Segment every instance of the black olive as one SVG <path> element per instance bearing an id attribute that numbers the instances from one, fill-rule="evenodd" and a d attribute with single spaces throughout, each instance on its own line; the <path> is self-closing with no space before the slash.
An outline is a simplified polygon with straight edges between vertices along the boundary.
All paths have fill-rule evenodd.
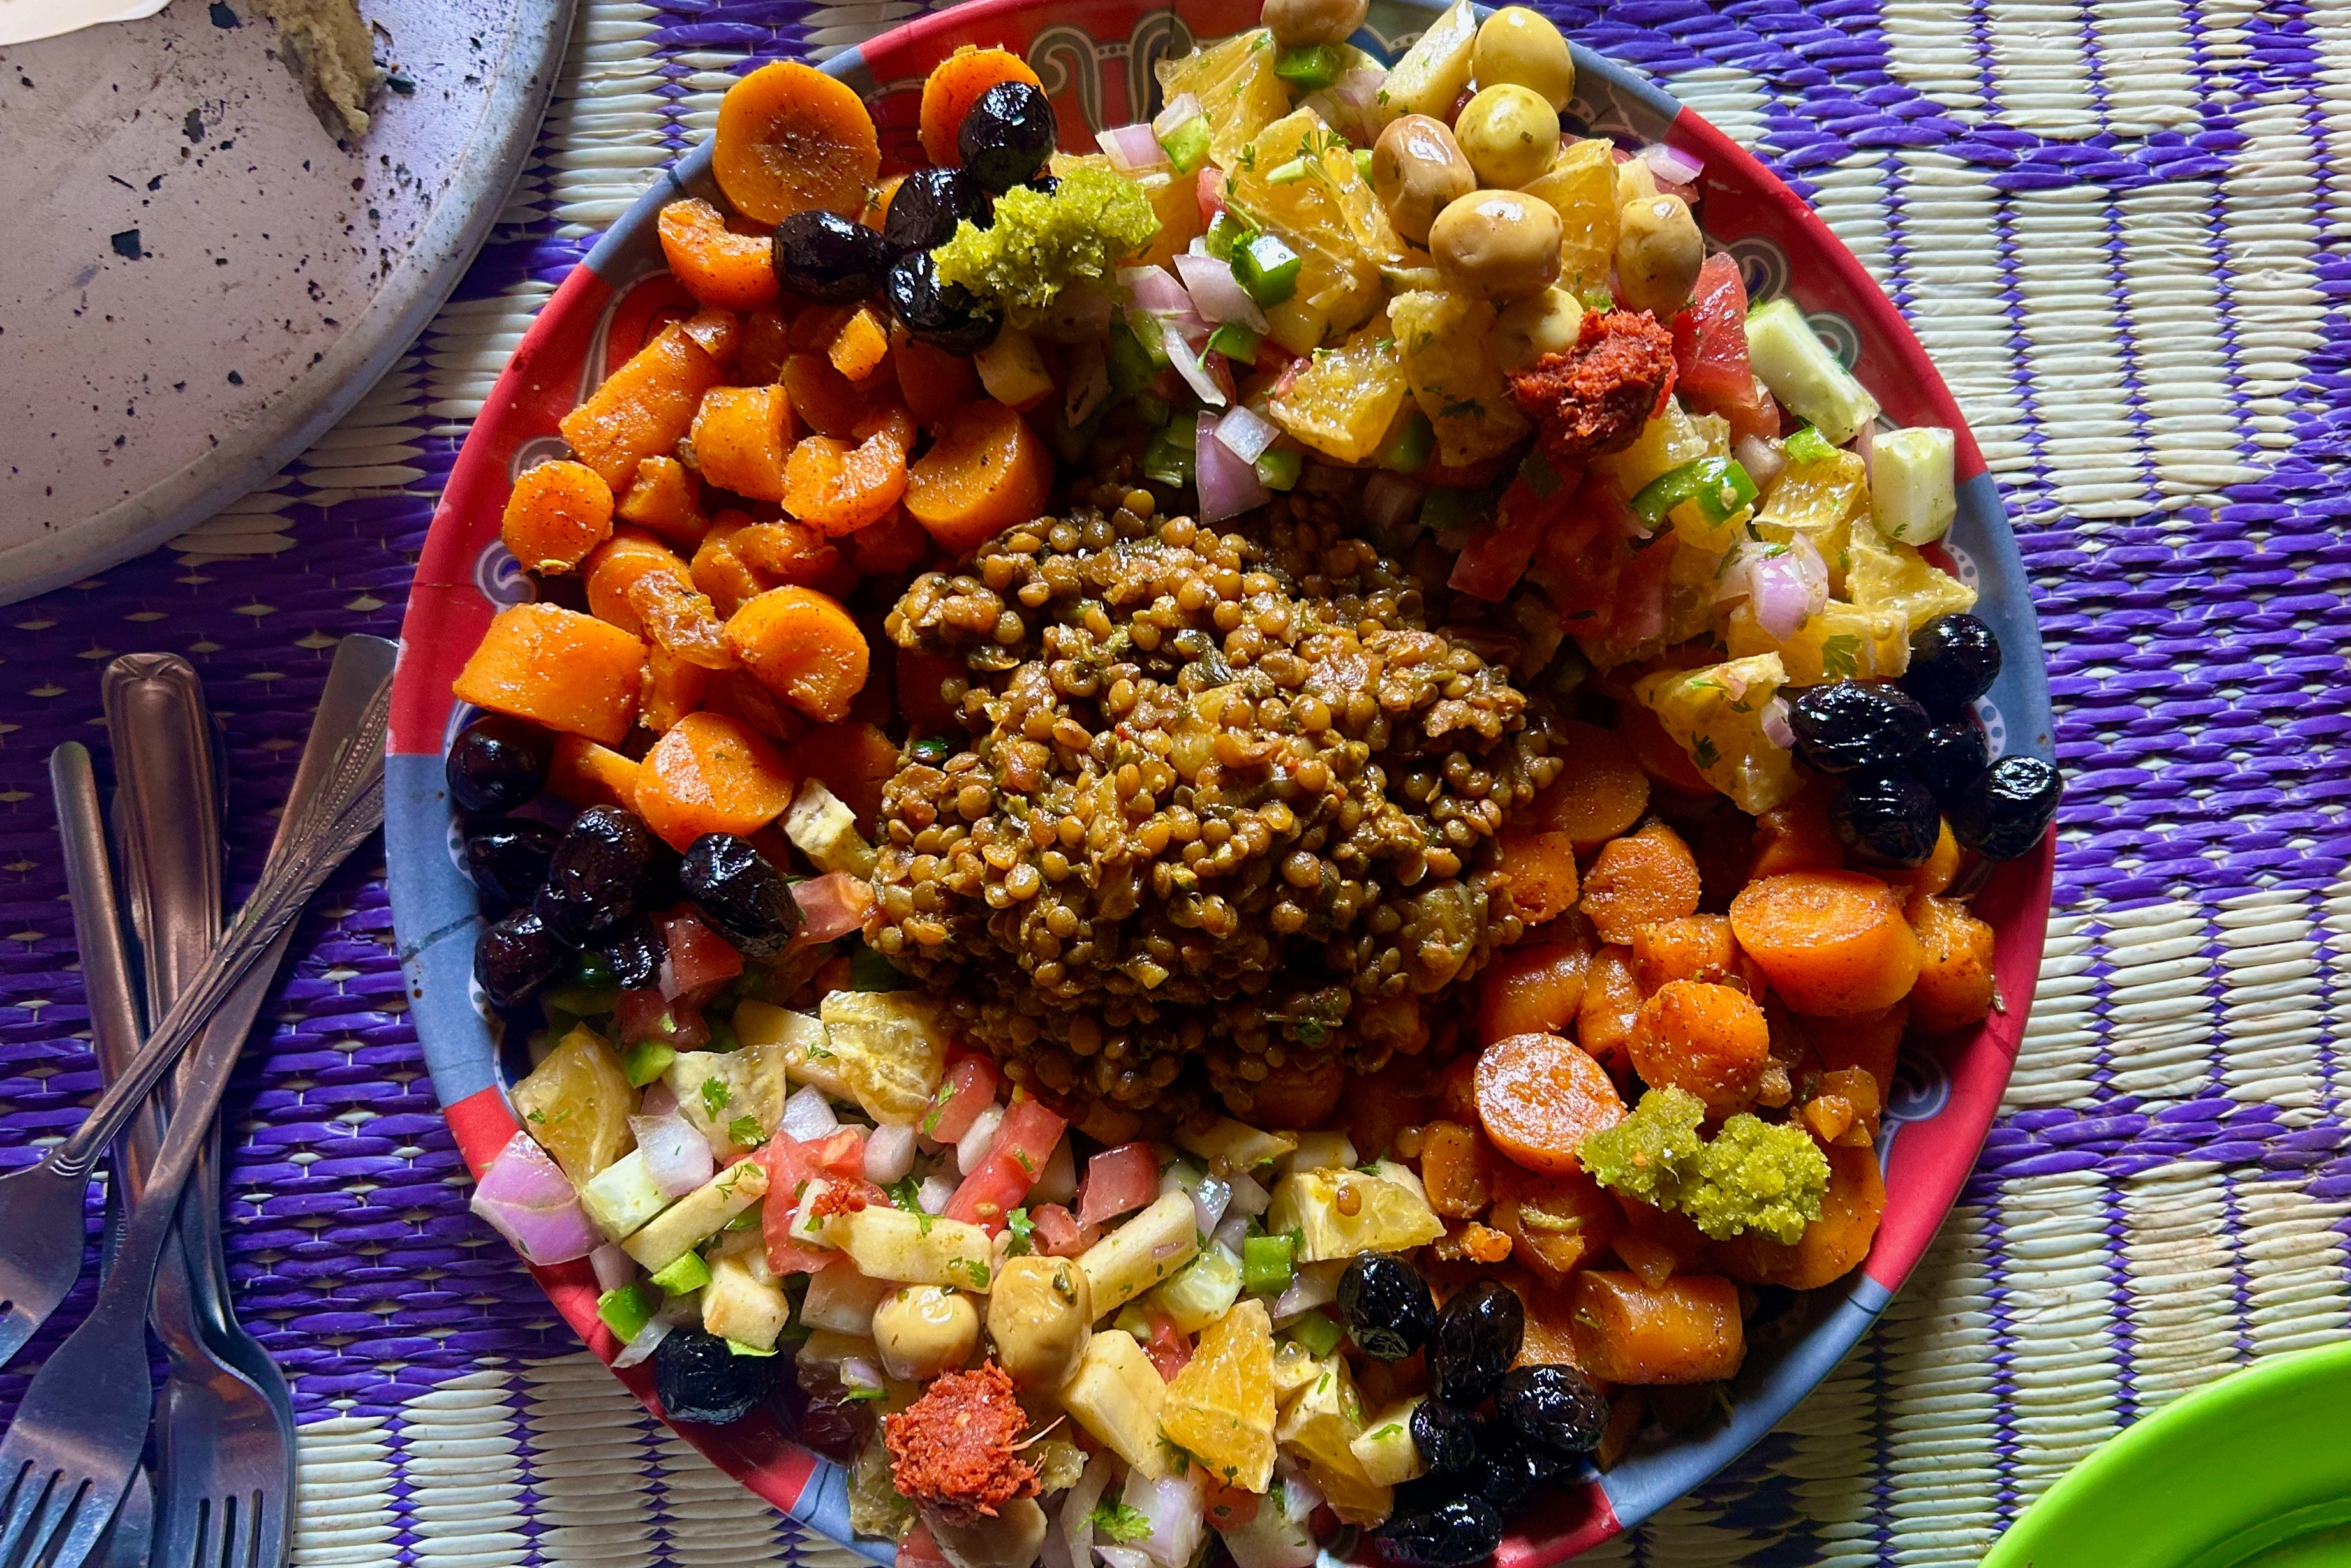
<path id="1" fill-rule="evenodd" d="M 623 920 L 595 938 L 592 950 L 608 967 L 609 977 L 603 984 L 623 989 L 647 989 L 655 986 L 667 946 L 663 937 L 647 917 L 641 914 Z"/>
<path id="2" fill-rule="evenodd" d="M 655 1388 L 664 1414 L 671 1419 L 721 1426 L 737 1420 L 769 1397 L 774 1390 L 776 1357 L 737 1355 L 726 1340 L 698 1328 L 676 1327 L 660 1342 L 653 1355 Z"/>
<path id="3" fill-rule="evenodd" d="M 521 720 L 492 713 L 477 718 L 462 729 L 452 743 L 444 768 L 450 797 L 459 810 L 468 813 L 503 813 L 518 808 L 537 797 L 544 787 L 552 752 L 552 738 L 546 732 Z"/>
<path id="4" fill-rule="evenodd" d="M 990 227 L 993 208 L 988 194 L 967 171 L 948 168 L 925 168 L 907 175 L 892 195 L 882 233 L 899 252 L 929 251 L 952 240 L 961 221 L 970 221 L 979 229 Z"/>
<path id="5" fill-rule="evenodd" d="M 1553 1479 L 1558 1463 L 1535 1448 L 1498 1417 L 1478 1421 L 1479 1461 L 1469 1487 L 1506 1516 L 1514 1513 L 1537 1490 Z"/>
<path id="6" fill-rule="evenodd" d="M 1990 765 L 1990 754 L 1985 736 L 1971 717 L 1934 725 L 1909 760 L 1909 767 L 1945 806 L 1954 803 Z"/>
<path id="7" fill-rule="evenodd" d="M 1844 846 L 1876 863 L 1895 868 L 1922 865 L 1930 855 L 1939 834 L 1940 812 L 1933 791 L 1907 768 L 1887 772 L 1853 775 L 1844 779 L 1829 805 L 1829 820 Z"/>
<path id="8" fill-rule="evenodd" d="M 1376 1253 L 1359 1254 L 1351 1261 L 1337 1285 L 1337 1301 L 1353 1343 L 1367 1354 L 1384 1360 L 1399 1360 L 1410 1355 L 1426 1343 L 1437 1320 L 1436 1303 L 1427 1283 L 1412 1265 L 1400 1257 Z"/>
<path id="9" fill-rule="evenodd" d="M 1426 1472 L 1432 1475 L 1460 1475 L 1475 1469 L 1480 1460 L 1476 1420 L 1439 1400 L 1426 1397 L 1413 1408 L 1409 1425 L 1410 1436 Z"/>
<path id="10" fill-rule="evenodd" d="M 708 833 L 697 838 L 688 849 L 680 870 L 681 889 L 705 922 L 748 956 L 769 956 L 783 950 L 801 926 L 799 908 L 781 873 L 748 841 L 728 833 Z"/>
<path id="11" fill-rule="evenodd" d="M 1805 689 L 1792 706 L 1789 716 L 1798 758 L 1819 771 L 1831 775 L 1892 768 L 1902 762 L 1922 740 L 1932 721 L 1918 703 L 1889 683 L 1844 681 Z"/>
<path id="12" fill-rule="evenodd" d="M 1606 1427 L 1610 1409 L 1606 1399 L 1581 1372 L 1572 1366 L 1547 1364 L 1517 1368 L 1507 1374 L 1495 1401 L 1498 1417 L 1517 1432 L 1556 1455 L 1578 1458 L 1596 1447 Z"/>
<path id="13" fill-rule="evenodd" d="M 2016 860 L 2032 852 L 2053 821 L 2063 796 L 2063 779 L 2053 764 L 2031 756 L 2010 756 L 1994 762 L 1953 807 L 1950 819 L 1953 833 L 1959 844 L 1994 861 Z"/>
<path id="14" fill-rule="evenodd" d="M 1057 191 L 1060 183 L 1058 177 L 1049 173 L 1039 175 L 1026 183 L 1028 188 L 1050 197 Z"/>
<path id="15" fill-rule="evenodd" d="M 556 935 L 576 945 L 637 911 L 639 888 L 656 851 L 657 840 L 637 817 L 615 806 L 590 807 L 576 819 L 555 850 L 546 883 L 535 899 L 533 907 Z"/>
<path id="16" fill-rule="evenodd" d="M 775 230 L 772 247 L 773 269 L 785 290 L 801 298 L 818 304 L 845 304 L 863 299 L 880 289 L 895 254 L 882 234 L 853 220 L 828 211 L 810 209 L 788 216 Z"/>
<path id="17" fill-rule="evenodd" d="M 1935 618 L 1911 634 L 1909 664 L 1899 685 L 1939 720 L 1961 717 L 1974 700 L 1988 692 L 2001 668 L 2001 649 L 1990 625 L 1972 614 L 1956 613 Z"/>
<path id="18" fill-rule="evenodd" d="M 554 978 L 571 959 L 573 948 L 557 937 L 535 912 L 522 908 L 488 925 L 478 941 L 475 955 L 475 977 L 492 1006 L 503 1011 L 526 1000 Z"/>
<path id="19" fill-rule="evenodd" d="M 529 903 L 546 879 L 552 855 L 561 834 L 547 823 L 523 819 L 495 819 L 468 831 L 464 841 L 466 868 L 480 894 L 486 913 L 496 915 Z"/>
<path id="20" fill-rule="evenodd" d="M 1443 1500 L 1424 1511 L 1394 1514 L 1371 1533 L 1384 1558 L 1405 1568 L 1465 1568 L 1491 1555 L 1502 1540 L 1505 1527 L 1501 1513 L 1482 1497 L 1461 1495 Z"/>
<path id="21" fill-rule="evenodd" d="M 1520 1300 L 1511 1289 L 1489 1280 L 1479 1280 L 1449 1298 L 1438 1312 L 1429 1348 L 1428 1364 L 1438 1397 L 1461 1408 L 1473 1407 L 1490 1396 L 1517 1356 L 1523 1340 L 1524 1311 Z"/>
<path id="22" fill-rule="evenodd" d="M 974 355 L 992 343 L 1002 327 L 999 312 L 959 285 L 941 283 L 929 253 L 915 253 L 901 258 L 890 272 L 887 286 L 890 306 L 913 339 L 959 357 Z"/>
<path id="23" fill-rule="evenodd" d="M 968 110 L 958 130 L 958 151 L 963 167 L 990 193 L 1000 193 L 1027 182 L 1042 171 L 1056 145 L 1058 132 L 1054 111 L 1040 89 L 1029 83 L 1007 80 L 988 89 Z"/>

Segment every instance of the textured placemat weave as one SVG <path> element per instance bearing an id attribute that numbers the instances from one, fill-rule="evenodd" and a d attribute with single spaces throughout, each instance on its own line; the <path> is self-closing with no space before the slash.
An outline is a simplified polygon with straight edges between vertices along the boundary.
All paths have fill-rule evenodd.
<path id="1" fill-rule="evenodd" d="M 1939 1244 L 1859 1351 L 1745 1462 L 1595 1562 L 1972 1563 L 2004 1522 L 2105 1436 L 2234 1364 L 2351 1333 L 2343 1076 L 2351 1071 L 2351 543 L 2345 542 L 2351 152 L 2351 9 L 2323 4 L 2160 0 L 1625 0 L 1551 8 L 1586 42 L 1642 67 L 1790 176 L 1901 302 L 1970 414 L 2034 570 L 2071 785 L 2041 998 L 2005 1112 Z M 405 1022 L 377 850 L 335 884 L 230 1095 L 229 1245 L 243 1312 L 292 1375 L 304 1425 L 301 1563 L 755 1564 L 828 1557 L 651 1424 L 559 1325 L 504 1248 L 465 1214 L 465 1183 Z M 269 487 L 158 555 L 5 612 L 0 666 L 0 1160 L 17 1163 L 77 1120 L 96 1089 L 42 764 L 49 747 L 96 725 L 98 670 L 114 652 L 168 647 L 195 660 L 228 730 L 236 874 L 251 878 L 336 637 L 397 631 L 405 583 L 451 455 L 533 309 L 662 164 L 710 129 L 718 95 L 745 55 L 828 54 L 920 10 L 915 4 L 588 0 L 542 141 L 489 248 L 425 337 L 355 413 Z M 0 1378 L 4 1416 L 54 1333 Z"/>

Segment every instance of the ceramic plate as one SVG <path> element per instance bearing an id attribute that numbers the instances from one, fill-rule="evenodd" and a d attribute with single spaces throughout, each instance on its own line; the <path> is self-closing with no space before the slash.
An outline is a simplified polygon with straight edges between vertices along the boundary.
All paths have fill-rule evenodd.
<path id="1" fill-rule="evenodd" d="M 442 783 L 442 753 L 463 717 L 449 686 L 496 609 L 528 591 L 498 539 L 499 513 L 515 473 L 563 449 L 556 421 L 674 313 L 685 297 L 666 276 L 654 226 L 659 206 L 683 194 L 716 195 L 706 145 L 690 154 L 612 230 L 546 305 L 460 454 L 424 551 L 406 623 L 387 782 L 391 889 L 415 1021 L 461 1150 L 477 1174 L 516 1130 L 493 1040 L 470 979 L 477 918 L 473 890 L 454 856 L 456 825 Z M 1726 1412 L 1707 1430 L 1637 1448 L 1613 1470 L 1562 1488 L 1500 1551 L 1500 1568 L 1533 1568 L 1574 1553 L 1649 1516 L 1744 1451 L 1822 1380 L 1882 1310 L 1929 1242 L 1974 1160 L 2009 1075 L 2026 1020 L 2048 915 L 2053 846 L 2046 841 L 2037 857 L 2001 867 L 1975 905 L 1997 930 L 1996 966 L 2003 1008 L 1971 1037 L 1904 1057 L 1882 1134 L 1888 1206 L 1865 1265 L 1844 1281 L 1800 1299 L 1752 1346 Z M 1792 296 L 1898 424 L 1941 424 L 1959 432 L 1959 507 L 1946 559 L 1973 585 L 2006 653 L 2004 672 L 1982 707 L 1996 748 L 2052 756 L 2050 701 L 2027 579 L 1991 477 L 1950 395 L 1893 305 L 1803 203 L 1737 145 L 1626 68 L 1578 48 L 1577 129 L 1630 144 L 1662 141 L 1701 162 L 1706 228 L 1740 261 L 1752 297 Z M 1155 59 L 1256 24 L 1257 0 L 1215 0 L 1169 10 L 1137 0 L 977 0 L 895 31 L 826 64 L 872 107 L 888 168 L 919 162 L 915 130 L 922 78 L 959 44 L 1003 45 L 1024 54 L 1052 97 L 1070 146 L 1092 150 L 1091 131 L 1149 116 Z M 769 1420 L 759 1416 L 724 1429 L 680 1426 L 680 1432 L 747 1487 L 831 1538 L 848 1539 L 845 1480 L 838 1469 L 799 1448 Z M 593 1312 L 597 1289 L 586 1262 L 538 1272 L 556 1307 L 601 1356 L 619 1348 Z M 1404 0 L 1376 0 L 1355 44 L 1393 60 L 1435 14 Z M 650 1406 L 650 1367 L 618 1374 Z M 851 1542 L 884 1561 L 888 1548 Z"/>

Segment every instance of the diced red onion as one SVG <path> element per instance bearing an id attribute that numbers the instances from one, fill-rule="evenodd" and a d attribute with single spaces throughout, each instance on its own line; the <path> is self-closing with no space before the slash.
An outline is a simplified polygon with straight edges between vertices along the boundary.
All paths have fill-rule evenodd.
<path id="1" fill-rule="evenodd" d="M 1196 343 L 1206 340 L 1206 325 L 1187 310 L 1182 317 L 1150 317 L 1162 326 L 1164 347 L 1172 367 L 1196 396 L 1210 407 L 1221 408 L 1227 404 L 1227 395 L 1202 361 Z"/>
<path id="2" fill-rule="evenodd" d="M 1096 133 L 1097 143 L 1120 172 L 1137 172 L 1167 165 L 1170 162 L 1152 125 L 1147 122 L 1138 122 L 1103 130 Z"/>
<path id="3" fill-rule="evenodd" d="M 590 1254 L 590 1260 L 601 1291 L 612 1291 L 632 1282 L 639 1273 L 635 1262 L 618 1244 L 608 1242 L 594 1249 Z"/>
<path id="4" fill-rule="evenodd" d="M 1077 1192 L 1077 1176 L 1074 1153 L 1066 1134 L 1054 1147 L 1029 1195 L 1029 1201 L 1038 1204 L 1068 1204 L 1075 1198 Z"/>
<path id="5" fill-rule="evenodd" d="M 876 1362 L 862 1356 L 850 1356 L 843 1359 L 837 1364 L 837 1375 L 844 1388 L 850 1390 L 878 1390 L 884 1387 L 883 1371 Z"/>
<path id="6" fill-rule="evenodd" d="M 1231 1197 L 1229 1206 L 1231 1213 L 1250 1218 L 1260 1216 L 1270 1207 L 1270 1195 L 1267 1188 L 1248 1173 L 1238 1173 L 1230 1178 Z"/>
<path id="7" fill-rule="evenodd" d="M 866 1138 L 864 1153 L 864 1173 L 867 1179 L 880 1186 L 887 1186 L 904 1179 L 912 1170 L 917 1134 L 912 1125 L 885 1124 L 876 1127 Z"/>
<path id="8" fill-rule="evenodd" d="M 702 1318 L 698 1291 L 667 1296 L 654 1313 L 655 1320 L 669 1327 L 699 1326 Z"/>
<path id="9" fill-rule="evenodd" d="M 1134 295 L 1136 307 L 1144 312 L 1157 315 L 1190 313 L 1193 308 L 1192 298 L 1176 277 L 1159 267 L 1119 268 L 1116 280 Z"/>
<path id="10" fill-rule="evenodd" d="M 1423 497 L 1420 486 L 1405 476 L 1384 469 L 1374 472 L 1364 486 L 1362 500 L 1364 517 L 1376 526 L 1394 528 L 1402 527 L 1416 519 Z"/>
<path id="11" fill-rule="evenodd" d="M 1225 1218 L 1213 1232 L 1212 1239 L 1215 1244 L 1238 1257 L 1242 1254 L 1249 1233 L 1249 1217 L 1232 1212 Z"/>
<path id="12" fill-rule="evenodd" d="M 935 1215 L 943 1213 L 959 1184 L 956 1180 L 946 1176 L 935 1174 L 925 1178 L 917 1188 L 916 1199 L 918 1207 L 925 1213 Z"/>
<path id="13" fill-rule="evenodd" d="M 1230 1202 L 1231 1189 L 1228 1183 L 1210 1176 L 1202 1181 L 1189 1195 L 1194 1206 L 1196 1228 L 1203 1235 L 1216 1232 Z"/>
<path id="14" fill-rule="evenodd" d="M 656 1315 L 649 1320 L 631 1340 L 616 1354 L 611 1364 L 617 1369 L 624 1369 L 637 1364 L 650 1358 L 662 1342 L 678 1326 Z"/>
<path id="15" fill-rule="evenodd" d="M 1865 465 L 1874 465 L 1874 444 L 1876 430 L 1875 420 L 1863 422 L 1848 446 L 1864 460 Z"/>
<path id="16" fill-rule="evenodd" d="M 1793 750 L 1794 739 L 1789 716 L 1789 705 L 1786 697 L 1775 695 L 1761 712 L 1759 720 L 1761 730 L 1772 746 L 1782 750 Z"/>
<path id="17" fill-rule="evenodd" d="M 1095 1547 L 1093 1512 L 1109 1482 L 1115 1460 L 1106 1451 L 1095 1453 L 1088 1461 L 1078 1480 L 1069 1490 L 1061 1508 L 1059 1531 L 1077 1568 L 1091 1568 Z"/>
<path id="18" fill-rule="evenodd" d="M 1205 1494 L 1199 1480 L 1189 1467 L 1179 1476 L 1155 1479 L 1132 1469 L 1123 1489 L 1122 1502 L 1140 1512 L 1150 1532 L 1136 1543 L 1142 1552 L 1160 1568 L 1186 1568 L 1197 1552 L 1206 1533 Z"/>
<path id="19" fill-rule="evenodd" d="M 1004 1119 L 1004 1111 L 1000 1106 L 989 1105 L 980 1113 L 956 1145 L 956 1163 L 958 1170 L 967 1176 L 976 1172 L 986 1160 L 996 1141 Z"/>
<path id="20" fill-rule="evenodd" d="M 665 1077 L 656 1080 L 643 1090 L 640 1102 L 639 1113 L 648 1117 L 665 1115 L 676 1110 L 679 1103 L 674 1088 Z"/>
<path id="21" fill-rule="evenodd" d="M 707 1137 L 678 1111 L 658 1117 L 637 1116 L 630 1119 L 631 1128 L 643 1158 L 648 1175 L 665 1197 L 680 1198 L 710 1180 L 716 1171 L 715 1155 Z"/>
<path id="22" fill-rule="evenodd" d="M 1193 120 L 1201 117 L 1204 111 L 1201 104 L 1196 94 L 1186 92 L 1168 101 L 1149 124 L 1155 137 L 1164 139 L 1174 134 Z"/>
<path id="23" fill-rule="evenodd" d="M 1098 339 L 1079 346 L 1071 356 L 1064 411 L 1065 423 L 1073 430 L 1084 424 L 1108 401 L 1113 390 L 1103 347 Z"/>
<path id="24" fill-rule="evenodd" d="M 1346 1265 L 1344 1260 L 1301 1265 L 1290 1284 L 1273 1304 L 1270 1313 L 1278 1325 L 1335 1300 L 1337 1285 Z"/>
<path id="25" fill-rule="evenodd" d="M 1659 180 L 1677 184 L 1693 184 L 1703 172 L 1704 163 L 1688 154 L 1662 143 L 1654 143 L 1641 148 L 1639 155 Z"/>
<path id="26" fill-rule="evenodd" d="M 485 1171 L 470 1202 L 471 1210 L 501 1234 L 529 1264 L 546 1266 L 584 1259 L 606 1239 L 587 1218 L 569 1178 L 548 1153 L 526 1132 L 517 1132 Z"/>
<path id="27" fill-rule="evenodd" d="M 778 1124 L 778 1130 L 798 1142 L 806 1143 L 817 1141 L 838 1130 L 840 1124 L 827 1098 L 820 1089 L 810 1084 L 795 1092 L 785 1100 Z"/>
<path id="28" fill-rule="evenodd" d="M 1261 334 L 1270 329 L 1267 318 L 1235 278 L 1229 263 L 1208 256 L 1186 253 L 1173 258 L 1196 312 L 1210 325 L 1237 321 Z"/>
<path id="29" fill-rule="evenodd" d="M 1204 411 L 1196 417 L 1195 481 L 1199 502 L 1198 522 L 1212 526 L 1269 504 L 1271 497 L 1251 462 L 1243 459 L 1215 436 L 1218 417 Z"/>
<path id="30" fill-rule="evenodd" d="M 1280 428 L 1247 405 L 1236 404 L 1216 425 L 1217 439 L 1243 461 L 1254 465 L 1280 435 Z"/>
<path id="31" fill-rule="evenodd" d="M 1178 1239 L 1173 1239 L 1158 1243 L 1153 1249 L 1154 1261 L 1164 1261 L 1176 1256 L 1185 1250 L 1186 1243 Z"/>
<path id="32" fill-rule="evenodd" d="M 1072 1559 L 1067 1539 L 1060 1530 L 1049 1528 L 1039 1549 L 1039 1562 L 1042 1568 L 1091 1568 L 1091 1563 L 1080 1566 Z"/>
<path id="33" fill-rule="evenodd" d="M 871 882 L 849 873 L 834 872 L 798 883 L 791 888 L 802 917 L 802 928 L 795 941 L 804 946 L 831 942 L 862 928 L 874 901 Z"/>
<path id="34" fill-rule="evenodd" d="M 679 980 L 675 967 L 665 949 L 659 961 L 657 970 L 657 987 L 664 1001 L 674 1001 L 685 989 Z"/>
<path id="35" fill-rule="evenodd" d="M 1785 468 L 1785 458 L 1777 443 L 1766 441 L 1755 434 L 1740 436 L 1734 447 L 1734 455 L 1745 469 L 1760 491 L 1768 491 Z"/>
<path id="36" fill-rule="evenodd" d="M 1364 64 L 1349 69 L 1338 77 L 1328 89 L 1333 98 L 1359 110 L 1368 110 L 1374 106 L 1388 73 L 1384 68 Z"/>
<path id="37" fill-rule="evenodd" d="M 1822 612 L 1829 600 L 1829 582 L 1825 565 L 1810 538 L 1801 534 L 1793 536 L 1785 552 L 1758 561 L 1750 571 L 1750 608 L 1760 626 L 1776 641 L 1783 643 L 1794 635 L 1812 616 Z"/>
<path id="38" fill-rule="evenodd" d="M 1282 1487 L 1284 1510 L 1287 1518 L 1304 1521 L 1327 1501 L 1324 1495 L 1299 1464 L 1287 1454 L 1279 1454 L 1276 1460 L 1275 1476 Z"/>

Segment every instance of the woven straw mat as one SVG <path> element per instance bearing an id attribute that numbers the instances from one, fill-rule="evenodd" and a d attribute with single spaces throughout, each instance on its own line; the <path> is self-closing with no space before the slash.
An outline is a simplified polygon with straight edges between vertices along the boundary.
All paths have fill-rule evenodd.
<path id="1" fill-rule="evenodd" d="M 1960 399 L 2006 495 L 2040 598 L 2070 788 L 2040 1000 L 2001 1121 L 1937 1246 L 1865 1343 L 1745 1461 L 1591 1562 L 1972 1563 L 2006 1522 L 2091 1448 L 2138 1416 L 2246 1361 L 2345 1336 L 2351 1312 L 2343 1247 L 2351 1205 L 2343 1100 L 2351 1069 L 2351 758 L 2342 747 L 2351 549 L 2332 526 L 2344 513 L 2346 230 L 2351 230 L 2351 6 L 2252 0 L 1631 0 L 1555 11 L 1579 38 L 1646 70 L 1788 176 L 1899 301 Z M 403 1014 L 378 848 L 364 851 L 303 926 L 266 1047 L 252 1050 L 229 1095 L 228 1245 L 242 1311 L 293 1378 L 301 1423 L 300 1563 L 837 1563 L 646 1417 L 560 1324 L 502 1243 L 465 1212 L 468 1188 Z M 421 340 L 350 416 L 273 483 L 162 552 L 2 612 L 0 752 L 0 1152 L 18 1162 L 78 1121 L 96 1089 L 43 760 L 57 741 L 94 736 L 100 667 L 116 652 L 164 647 L 194 659 L 228 730 L 235 875 L 250 882 L 337 636 L 396 632 L 413 559 L 455 447 L 535 309 L 660 166 L 710 132 L 719 96 L 746 55 L 827 55 L 917 12 L 908 0 L 830 6 L 588 0 L 538 150 L 486 253 Z M 74 1306 L 0 1380 L 5 1416 Z"/>

